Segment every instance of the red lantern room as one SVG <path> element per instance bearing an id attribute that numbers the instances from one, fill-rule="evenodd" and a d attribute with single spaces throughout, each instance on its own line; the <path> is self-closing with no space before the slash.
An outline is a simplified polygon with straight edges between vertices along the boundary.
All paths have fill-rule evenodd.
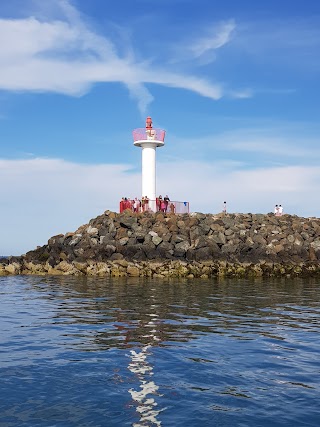
<path id="1" fill-rule="evenodd" d="M 146 129 L 152 129 L 152 121 L 151 117 L 148 116 L 146 120 Z"/>

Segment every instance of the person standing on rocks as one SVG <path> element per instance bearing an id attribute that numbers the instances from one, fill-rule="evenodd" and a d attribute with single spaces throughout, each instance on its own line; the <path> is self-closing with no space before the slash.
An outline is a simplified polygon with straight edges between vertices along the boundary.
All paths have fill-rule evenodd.
<path id="1" fill-rule="evenodd" d="M 149 211 L 149 198 L 146 196 L 145 195 L 144 202 L 144 211 Z"/>
<path id="2" fill-rule="evenodd" d="M 138 212 L 139 204 L 139 200 L 138 202 L 137 196 L 134 200 L 133 205 L 133 210 L 134 212 Z"/>
<path id="3" fill-rule="evenodd" d="M 225 200 L 223 203 L 223 208 L 222 212 L 225 213 L 227 213 L 227 209 L 226 202 Z"/>
<path id="4" fill-rule="evenodd" d="M 278 210 L 279 208 L 279 216 L 282 216 L 283 212 L 283 208 L 282 205 L 279 205 Z"/>
<path id="5" fill-rule="evenodd" d="M 276 203 L 274 210 L 274 212 L 275 216 L 279 216 L 279 208 L 277 204 Z"/>
<path id="6" fill-rule="evenodd" d="M 170 200 L 167 194 L 164 198 L 164 212 L 166 213 L 168 208 L 168 204 Z"/>

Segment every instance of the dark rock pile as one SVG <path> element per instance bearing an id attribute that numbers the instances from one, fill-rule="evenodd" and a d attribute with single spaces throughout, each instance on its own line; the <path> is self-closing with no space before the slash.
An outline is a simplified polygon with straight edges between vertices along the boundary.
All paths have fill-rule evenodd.
<path id="1" fill-rule="evenodd" d="M 28 253 L 18 259 L 0 260 L 3 274 L 108 274 L 112 275 L 208 277 L 218 275 L 245 276 L 249 274 L 260 275 L 280 275 L 320 274 L 320 220 L 316 218 L 304 218 L 287 215 L 277 217 L 272 214 L 203 214 L 199 213 L 179 215 L 159 213 L 146 213 L 138 214 L 127 211 L 121 214 L 108 211 L 78 228 L 75 232 L 51 237 L 46 245 Z"/>

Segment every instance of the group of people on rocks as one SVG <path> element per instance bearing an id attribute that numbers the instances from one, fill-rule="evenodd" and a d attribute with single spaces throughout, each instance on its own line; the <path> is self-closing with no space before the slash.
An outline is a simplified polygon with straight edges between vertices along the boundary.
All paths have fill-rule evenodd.
<path id="1" fill-rule="evenodd" d="M 283 214 L 283 206 L 280 204 L 276 204 L 274 210 L 274 215 L 277 216 L 282 216 Z M 225 200 L 223 203 L 222 211 L 223 213 L 227 213 L 227 205 Z"/>
<path id="2" fill-rule="evenodd" d="M 133 199 L 125 197 L 122 197 L 121 201 L 120 202 L 120 213 L 128 209 L 134 212 L 144 212 L 149 210 L 149 200 L 147 196 L 141 198 L 141 200 L 137 198 L 137 197 Z"/>
<path id="3" fill-rule="evenodd" d="M 150 204 L 150 199 L 146 196 L 144 196 L 140 199 L 136 198 L 132 199 L 126 197 L 122 197 L 120 204 L 120 213 L 127 209 L 128 209 L 134 212 L 146 212 L 152 210 Z M 169 203 L 170 199 L 167 194 L 163 199 L 160 194 L 156 199 L 155 203 L 156 211 L 160 211 L 166 213 L 169 211 L 171 213 L 175 213 L 175 203 Z"/>
<path id="4" fill-rule="evenodd" d="M 274 210 L 275 217 L 276 216 L 282 216 L 283 212 L 283 208 L 282 205 L 277 205 L 276 203 Z"/>
<path id="5" fill-rule="evenodd" d="M 163 199 L 161 195 L 159 195 L 156 199 L 156 205 L 157 211 L 161 211 L 166 213 L 168 210 L 170 200 L 167 194 Z M 171 202 L 170 206 L 170 210 L 172 213 L 172 207 L 174 210 L 174 203 L 173 205 Z M 174 211 L 173 209 L 173 213 Z"/>

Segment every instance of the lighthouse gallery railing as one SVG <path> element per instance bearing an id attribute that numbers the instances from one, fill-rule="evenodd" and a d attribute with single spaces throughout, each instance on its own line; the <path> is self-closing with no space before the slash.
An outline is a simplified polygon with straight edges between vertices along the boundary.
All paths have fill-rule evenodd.
<path id="1" fill-rule="evenodd" d="M 133 133 L 133 139 L 135 143 L 135 141 L 146 140 L 151 139 L 164 142 L 165 136 L 165 130 L 152 128 L 152 130 L 147 132 L 145 128 L 140 128 L 133 130 L 132 135 Z M 152 131 L 152 137 L 149 136 Z"/>

